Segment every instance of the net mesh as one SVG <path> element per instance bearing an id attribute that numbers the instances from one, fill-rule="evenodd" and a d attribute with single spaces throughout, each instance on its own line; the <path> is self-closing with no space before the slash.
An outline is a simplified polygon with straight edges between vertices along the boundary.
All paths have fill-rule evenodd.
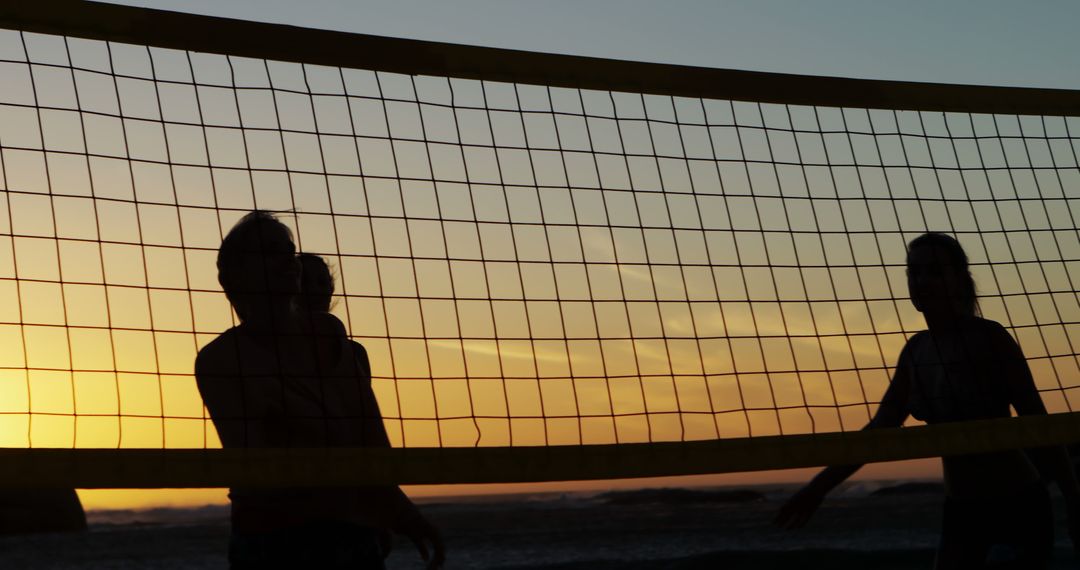
<path id="1" fill-rule="evenodd" d="M 0 161 L 3 187 L 0 241 L 0 448 L 213 448 L 221 446 L 195 385 L 193 365 L 198 349 L 237 322 L 216 279 L 215 255 L 224 233 L 252 208 L 274 211 L 294 230 L 298 248 L 327 259 L 338 280 L 332 311 L 370 354 L 373 385 L 394 447 L 500 447 L 673 442 L 848 431 L 863 427 L 883 394 L 902 345 L 925 324 L 906 298 L 905 242 L 926 230 L 953 233 L 969 254 L 983 316 L 1004 323 L 1023 348 L 1046 406 L 1053 412 L 1072 411 L 1079 393 L 1080 245 L 1075 209 L 1080 208 L 1080 119 L 1075 117 L 894 110 L 749 102 L 403 74 L 248 58 L 6 30 L 0 34 Z"/>

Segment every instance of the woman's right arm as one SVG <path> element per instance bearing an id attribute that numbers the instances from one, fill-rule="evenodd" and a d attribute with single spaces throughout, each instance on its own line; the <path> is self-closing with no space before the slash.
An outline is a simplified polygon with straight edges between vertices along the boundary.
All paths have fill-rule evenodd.
<path id="1" fill-rule="evenodd" d="M 782 528 L 793 529 L 803 527 L 816 511 L 827 494 L 861 468 L 862 463 L 827 467 L 816 475 L 809 483 L 793 495 L 781 508 L 774 520 L 774 524 Z M 894 376 L 874 416 L 863 429 L 874 429 L 901 426 L 908 415 L 908 398 L 910 382 L 905 348 L 899 359 Z"/>
<path id="2" fill-rule="evenodd" d="M 995 339 L 994 353 L 1000 360 L 998 366 L 1002 374 L 1010 403 L 1019 416 L 1034 415 L 1046 415 L 1047 411 L 1021 348 L 1007 331 L 999 325 L 998 333 Z M 1080 486 L 1067 450 L 1064 446 L 1047 446 L 1027 449 L 1028 455 L 1042 474 L 1056 483 L 1065 500 L 1067 511 L 1069 532 L 1075 551 L 1080 552 Z"/>

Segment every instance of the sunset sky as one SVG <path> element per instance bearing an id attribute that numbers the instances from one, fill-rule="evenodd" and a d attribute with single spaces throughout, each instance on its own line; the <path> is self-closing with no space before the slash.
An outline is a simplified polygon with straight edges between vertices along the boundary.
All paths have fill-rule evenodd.
<path id="1" fill-rule="evenodd" d="M 29 35 L 0 34 L 0 136 L 7 216 L 0 217 L 0 338 L 0 445 L 8 447 L 216 447 L 191 375 L 196 350 L 234 322 L 215 275 L 214 256 L 223 233 L 250 208 L 297 211 L 281 219 L 295 230 L 300 250 L 326 255 L 340 280 L 335 312 L 371 355 L 374 385 L 395 446 L 533 445 L 657 441 L 858 429 L 872 411 L 907 332 L 922 328 L 921 318 L 905 299 L 904 241 L 926 230 L 955 231 L 971 257 L 985 316 L 1014 327 L 1052 411 L 1068 409 L 1064 389 L 1080 385 L 1073 329 L 1057 323 L 1080 321 L 1075 289 L 1080 251 L 1075 219 L 1080 120 L 768 106 L 399 76 L 181 53 Z M 746 37 L 738 59 L 714 40 L 676 35 L 680 14 L 584 9 L 610 28 L 583 41 L 545 45 L 541 37 L 505 35 L 515 24 L 508 7 L 490 14 L 481 34 L 463 23 L 457 38 L 420 21 L 405 35 L 399 8 L 349 9 L 344 19 L 304 21 L 342 8 L 329 2 L 300 16 L 278 3 L 258 12 L 268 21 L 477 44 L 747 69 L 899 79 L 1067 87 L 1064 39 L 1041 39 L 992 65 L 956 54 L 919 66 L 918 53 L 891 54 L 877 65 L 833 56 L 855 50 L 886 14 L 832 6 L 848 25 L 803 66 L 790 63 L 799 35 L 759 47 Z M 88 508 L 221 501 L 222 490 L 173 492 L 85 492 Z M 746 27 L 769 21 L 792 29 L 791 5 L 731 6 Z M 933 475 L 937 467 L 921 462 L 871 470 L 875 476 Z M 553 18 L 568 7 L 550 7 L 554 36 L 575 37 L 582 18 Z M 837 22 L 817 18 L 799 23 L 825 36 Z M 660 30 L 638 44 L 627 43 L 626 29 Z M 203 13 L 244 17 L 239 2 Z M 645 57 L 641 45 L 665 39 L 667 48 Z M 917 28 L 935 44 L 938 24 Z M 728 475 L 710 482 L 759 480 Z"/>

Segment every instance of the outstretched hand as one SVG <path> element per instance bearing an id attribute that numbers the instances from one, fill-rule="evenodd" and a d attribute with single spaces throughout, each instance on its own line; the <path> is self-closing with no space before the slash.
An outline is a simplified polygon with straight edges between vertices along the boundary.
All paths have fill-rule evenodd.
<path id="1" fill-rule="evenodd" d="M 820 506 L 825 494 L 811 484 L 799 490 L 782 506 L 773 521 L 773 525 L 786 529 L 796 529 L 804 526 Z"/>
<path id="2" fill-rule="evenodd" d="M 440 531 L 426 519 L 418 514 L 397 527 L 395 531 L 407 537 L 413 542 L 426 565 L 427 570 L 440 570 L 445 562 L 445 546 Z"/>

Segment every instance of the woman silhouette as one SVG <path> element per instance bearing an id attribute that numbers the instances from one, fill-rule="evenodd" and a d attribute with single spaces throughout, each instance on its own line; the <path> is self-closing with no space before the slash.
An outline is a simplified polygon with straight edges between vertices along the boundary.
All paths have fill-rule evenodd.
<path id="1" fill-rule="evenodd" d="M 219 281 L 242 323 L 222 333 L 198 353 L 195 368 L 198 387 L 225 448 L 387 446 L 378 412 L 369 383 L 356 381 L 362 367 L 346 340 L 339 320 L 326 313 L 298 308 L 302 268 L 289 229 L 267 212 L 255 211 L 242 218 L 223 240 L 217 259 Z M 230 489 L 233 528 L 229 556 L 231 568 L 383 568 L 378 528 L 390 528 L 413 539 L 429 568 L 439 568 L 445 558 L 439 533 L 396 486 L 373 486 L 360 488 Z"/>
<path id="2" fill-rule="evenodd" d="M 1020 348 L 1001 324 L 978 317 L 975 289 L 964 250 L 954 238 L 941 233 L 926 233 L 908 244 L 907 269 L 909 293 L 914 307 L 924 314 L 928 329 L 911 337 L 899 356 L 894 377 L 867 429 L 900 426 L 909 415 L 930 424 L 1009 417 L 1011 405 L 1020 416 L 1047 413 Z M 1075 547 L 1080 511 L 1080 490 L 1063 448 L 1013 450 L 942 458 L 946 490 L 941 539 L 935 563 L 936 570 L 985 568 L 990 563 L 996 568 L 1040 569 L 1048 564 L 1053 548 L 1053 523 L 1048 493 L 1033 460 L 1056 481 L 1067 502 L 1070 530 Z M 804 526 L 829 491 L 855 472 L 861 465 L 827 467 L 783 506 L 774 521 L 781 527 L 795 528 Z"/>

